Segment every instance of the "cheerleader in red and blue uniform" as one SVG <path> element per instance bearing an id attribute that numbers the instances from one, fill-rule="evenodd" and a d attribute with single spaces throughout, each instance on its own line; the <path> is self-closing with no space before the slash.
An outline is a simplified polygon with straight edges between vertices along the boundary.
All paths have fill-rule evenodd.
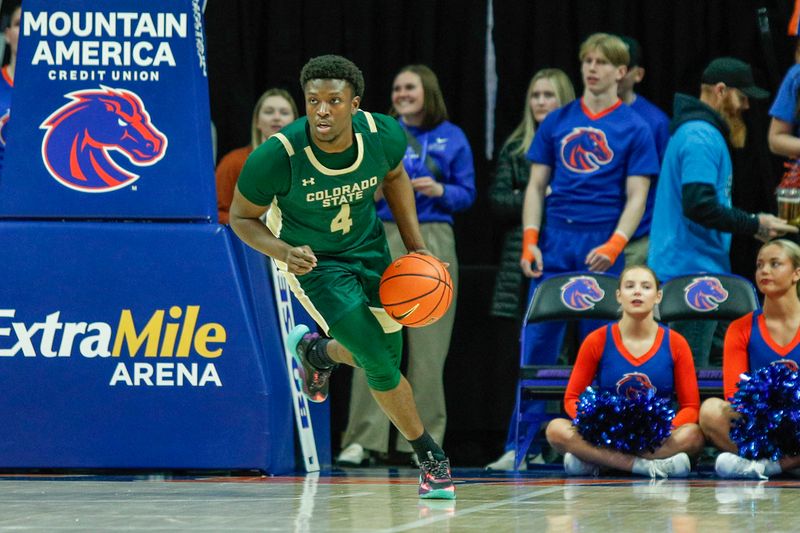
<path id="1" fill-rule="evenodd" d="M 798 282 L 800 278 L 800 246 L 790 240 L 776 239 L 762 246 L 757 256 L 755 278 L 758 288 L 764 295 L 763 308 L 748 314 L 731 323 L 725 337 L 723 359 L 723 384 L 724 398 L 730 400 L 737 392 L 741 374 L 753 372 L 768 365 L 783 364 L 797 371 L 800 358 L 800 298 L 798 294 Z M 770 476 L 800 467 L 800 456 L 786 456 L 777 461 L 764 459 L 756 461 L 740 457 L 736 446 L 730 437 L 731 423 L 738 415 L 731 406 L 730 402 L 719 398 L 710 398 L 703 403 L 700 414 L 700 426 L 707 437 L 722 453 L 716 459 L 715 470 L 720 477 L 766 479 Z"/>
<path id="2" fill-rule="evenodd" d="M 653 312 L 662 295 L 658 281 L 650 268 L 638 265 L 626 268 L 622 273 L 616 295 L 622 309 L 622 317 L 618 322 L 601 327 L 587 336 L 579 351 L 564 398 L 565 410 L 573 420 L 576 416 L 579 395 L 595 381 L 599 389 L 629 397 L 654 389 L 656 396 L 670 399 L 677 395 L 679 409 L 672 421 L 672 433 L 657 450 L 639 456 L 594 445 L 583 439 L 570 419 L 554 419 L 547 427 L 547 438 L 552 447 L 564 455 L 564 465 L 567 475 L 596 475 L 602 467 L 652 477 L 685 477 L 690 471 L 690 456 L 696 456 L 702 451 L 705 439 L 697 423 L 700 403 L 693 358 L 686 339 L 655 321 Z"/>

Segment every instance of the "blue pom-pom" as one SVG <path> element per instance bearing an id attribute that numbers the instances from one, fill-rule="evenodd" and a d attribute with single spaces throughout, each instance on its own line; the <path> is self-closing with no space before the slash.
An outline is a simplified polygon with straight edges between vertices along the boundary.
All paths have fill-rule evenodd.
<path id="1" fill-rule="evenodd" d="M 573 422 L 581 436 L 589 443 L 627 453 L 637 454 L 645 452 L 655 452 L 671 434 L 671 425 L 675 412 L 668 399 L 656 397 L 652 389 L 644 394 L 639 394 L 631 398 L 620 396 L 607 391 L 598 393 L 590 387 L 581 394 L 577 406 L 577 415 Z"/>
<path id="2" fill-rule="evenodd" d="M 742 374 L 738 389 L 731 402 L 733 409 L 742 416 L 736 419 L 730 433 L 731 440 L 737 445 L 740 456 L 753 460 L 766 458 L 775 461 L 784 456 L 800 455 L 800 377 L 797 372 L 782 364 L 772 364 L 757 370 L 752 375 Z"/>

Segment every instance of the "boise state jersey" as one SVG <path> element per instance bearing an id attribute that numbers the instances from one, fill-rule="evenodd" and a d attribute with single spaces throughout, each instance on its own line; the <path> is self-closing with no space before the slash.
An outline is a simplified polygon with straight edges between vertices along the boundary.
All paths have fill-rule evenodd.
<path id="1" fill-rule="evenodd" d="M 616 104 L 597 114 L 593 114 L 584 104 L 582 98 L 550 113 L 539 127 L 527 155 L 530 161 L 551 167 L 550 194 L 545 201 L 546 216 L 586 223 L 615 223 L 619 219 L 626 201 L 626 180 L 628 176 L 653 176 L 659 173 L 659 160 L 650 128 L 635 111 L 618 100 Z"/>
<path id="2" fill-rule="evenodd" d="M 605 346 L 600 360 L 597 374 L 598 384 L 601 390 L 611 392 L 629 398 L 652 389 L 658 397 L 672 399 L 674 387 L 674 361 L 670 347 L 668 329 L 660 325 L 653 346 L 649 352 L 637 358 L 631 355 L 623 344 L 617 324 L 609 324 L 607 328 Z"/>
<path id="3" fill-rule="evenodd" d="M 238 189 L 249 200 L 259 205 L 265 205 L 271 201 L 267 222 L 270 229 L 275 235 L 292 246 L 309 245 L 316 255 L 334 255 L 338 257 L 369 253 L 383 254 L 386 246 L 383 227 L 375 212 L 374 192 L 386 174 L 395 167 L 405 150 L 405 144 L 399 146 L 400 157 L 396 163 L 388 160 L 374 116 L 360 110 L 353 118 L 354 143 L 356 151 L 355 162 L 341 169 L 327 167 L 321 161 L 326 155 L 314 151 L 309 138 L 306 117 L 300 118 L 273 136 L 255 150 L 248 160 L 239 178 Z M 284 157 L 289 156 L 290 171 L 288 176 L 265 176 L 259 169 L 259 161 Z M 405 135 L 397 122 L 389 117 L 381 117 L 381 124 L 393 123 L 399 134 L 386 136 L 391 139 L 400 138 L 405 143 Z"/>
<path id="4" fill-rule="evenodd" d="M 785 364 L 793 370 L 798 370 L 798 362 L 800 358 L 800 339 L 797 334 L 791 343 L 783 347 L 778 346 L 771 338 L 766 330 L 766 325 L 762 311 L 758 310 L 752 313 L 750 336 L 747 348 L 749 368 L 751 372 L 772 364 Z"/>
<path id="5" fill-rule="evenodd" d="M 789 124 L 793 125 L 793 131 L 797 134 L 800 130 L 798 122 L 798 96 L 800 93 L 800 65 L 794 65 L 788 71 L 783 80 L 773 103 L 769 111 L 769 115 Z"/>
<path id="6" fill-rule="evenodd" d="M 13 85 L 13 81 L 8 72 L 8 66 L 2 68 L 0 79 L 0 173 L 2 173 L 6 143 L 6 136 L 8 132 L 7 126 L 9 121 L 10 115 L 11 102 Z"/>

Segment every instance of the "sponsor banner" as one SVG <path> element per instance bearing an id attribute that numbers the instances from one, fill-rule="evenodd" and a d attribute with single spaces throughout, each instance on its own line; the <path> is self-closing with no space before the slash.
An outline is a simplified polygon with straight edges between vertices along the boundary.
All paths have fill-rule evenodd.
<path id="1" fill-rule="evenodd" d="M 140 224 L 76 222 L 0 222 L 0 248 L 25 252 L 8 255 L 0 265 L 0 275 L 6 282 L 0 292 L 0 425 L 6 437 L 0 440 L 0 467 L 212 468 L 255 468 L 275 473 L 293 470 L 294 459 L 291 447 L 293 427 L 279 332 L 274 316 L 271 327 L 257 333 L 249 294 L 240 274 L 229 232 L 221 226 L 206 224 Z M 268 357 L 264 346 L 272 347 Z"/>
<path id="2" fill-rule="evenodd" d="M 8 142 L 0 189 L 0 217 L 195 219 L 216 220 L 216 210 L 203 21 L 201 0 L 118 0 L 109 3 L 95 0 L 25 0 L 10 118 L 3 132 Z"/>

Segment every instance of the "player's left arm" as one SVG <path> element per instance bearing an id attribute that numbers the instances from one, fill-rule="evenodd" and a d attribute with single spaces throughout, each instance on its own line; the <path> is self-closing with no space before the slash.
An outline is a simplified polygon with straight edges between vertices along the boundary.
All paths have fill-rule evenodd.
<path id="1" fill-rule="evenodd" d="M 680 408 L 673 419 L 672 426 L 677 427 L 684 424 L 698 422 L 700 403 L 699 392 L 695 368 L 691 350 L 686 339 L 676 332 L 670 330 L 670 346 L 674 363 L 673 372 L 674 384 Z"/>
<path id="2" fill-rule="evenodd" d="M 396 167 L 388 172 L 384 178 L 382 186 L 382 193 L 391 211 L 401 236 L 406 247 L 409 252 L 419 252 L 428 253 L 419 227 L 413 188 L 408 175 L 401 160 Z"/>
<path id="3" fill-rule="evenodd" d="M 648 190 L 650 185 L 650 180 L 647 176 L 633 175 L 626 179 L 626 193 L 627 199 L 616 228 L 614 232 L 607 242 L 591 250 L 585 261 L 591 271 L 604 272 L 612 266 L 637 228 L 644 212 Z"/>

